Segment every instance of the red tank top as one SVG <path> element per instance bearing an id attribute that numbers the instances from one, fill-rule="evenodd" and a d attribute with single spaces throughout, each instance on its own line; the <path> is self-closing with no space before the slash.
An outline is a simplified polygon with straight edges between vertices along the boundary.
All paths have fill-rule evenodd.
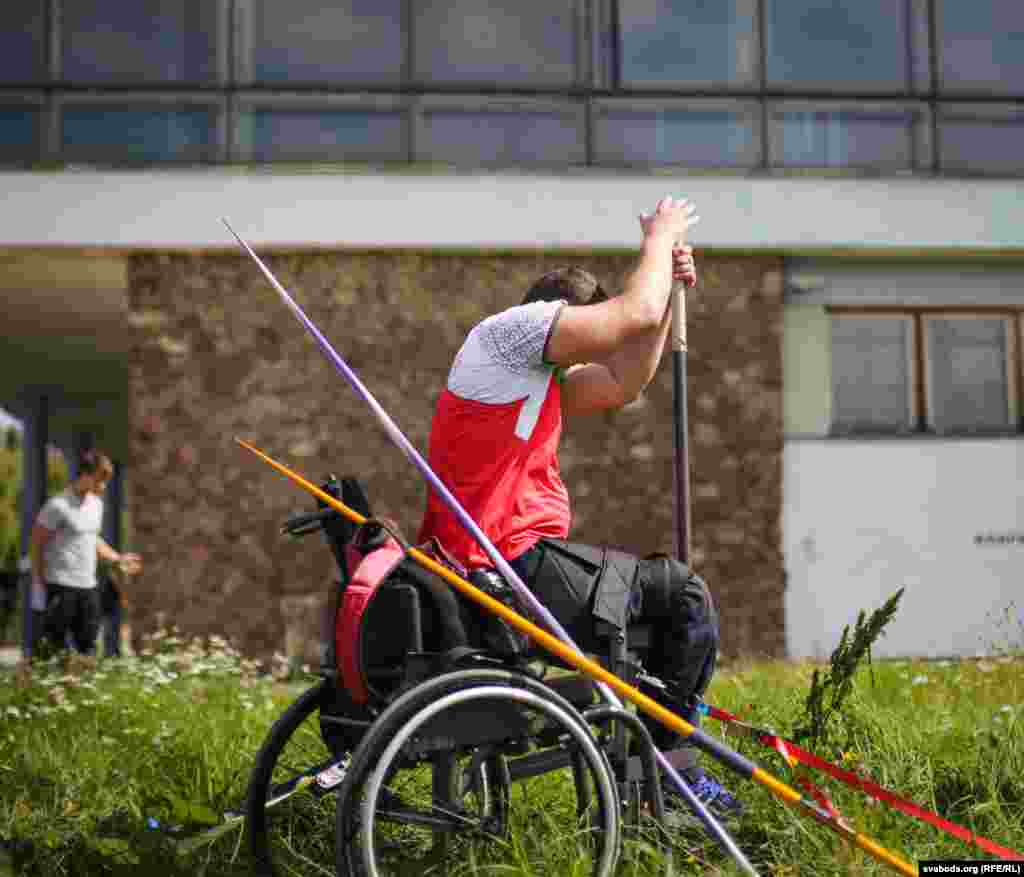
<path id="1" fill-rule="evenodd" d="M 566 538 L 571 520 L 568 494 L 560 476 L 557 455 L 562 425 L 560 391 L 555 368 L 543 362 L 543 349 L 563 302 L 540 302 L 509 309 L 484 321 L 471 332 L 457 356 L 444 391 L 440 395 L 432 425 L 427 459 L 435 472 L 506 559 L 513 560 L 543 537 Z M 434 537 L 467 568 L 493 565 L 487 555 L 432 490 L 419 536 L 421 542 Z"/>

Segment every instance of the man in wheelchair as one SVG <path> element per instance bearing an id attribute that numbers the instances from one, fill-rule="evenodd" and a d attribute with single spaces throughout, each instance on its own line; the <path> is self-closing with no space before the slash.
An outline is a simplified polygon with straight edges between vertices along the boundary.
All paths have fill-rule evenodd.
<path id="1" fill-rule="evenodd" d="M 521 304 L 487 318 L 470 331 L 455 360 L 437 404 L 429 442 L 429 464 L 524 581 L 584 650 L 594 649 L 601 627 L 622 631 L 635 621 L 652 625 L 654 633 L 647 669 L 668 684 L 650 694 L 696 725 L 696 702 L 711 680 L 718 648 L 718 618 L 706 584 L 679 562 L 663 556 L 641 559 L 620 552 L 567 542 L 571 518 L 568 492 L 560 477 L 557 454 L 563 415 L 585 415 L 622 407 L 636 399 L 655 374 L 670 326 L 670 295 L 673 279 L 696 281 L 692 249 L 683 243 L 694 218 L 691 204 L 664 197 L 651 215 L 641 215 L 641 256 L 621 295 L 609 298 L 592 275 L 576 267 L 555 270 L 536 280 Z M 435 540 L 491 592 L 506 588 L 485 554 L 437 495 L 431 491 L 418 542 Z M 683 745 L 672 760 L 700 799 L 720 818 L 740 815 L 742 803 L 697 765 L 695 749 Z M 658 749 L 676 749 L 679 739 L 653 720 L 647 723 Z"/>

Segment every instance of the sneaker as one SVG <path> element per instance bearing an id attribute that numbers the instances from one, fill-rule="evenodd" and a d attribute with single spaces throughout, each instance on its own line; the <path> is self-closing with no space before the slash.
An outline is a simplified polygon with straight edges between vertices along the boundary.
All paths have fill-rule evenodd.
<path id="1" fill-rule="evenodd" d="M 718 821 L 729 821 L 739 819 L 744 811 L 744 806 L 731 792 L 711 775 L 699 768 L 694 768 L 681 772 L 682 777 L 701 802 Z M 666 817 L 670 826 L 692 825 L 697 826 L 702 824 L 688 802 L 670 780 L 663 784 L 666 808 Z"/>

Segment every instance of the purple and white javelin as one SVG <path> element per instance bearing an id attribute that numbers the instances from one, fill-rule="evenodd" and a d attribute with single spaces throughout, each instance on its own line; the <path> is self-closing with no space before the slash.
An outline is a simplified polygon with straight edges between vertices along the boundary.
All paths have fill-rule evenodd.
<path id="1" fill-rule="evenodd" d="M 527 587 L 479 527 L 369 391 L 359 378 L 251 248 L 233 228 L 226 218 L 221 220 L 242 247 L 255 262 L 268 281 L 295 316 L 311 335 L 325 355 L 355 391 L 367 404 L 389 438 L 416 468 L 445 503 L 463 526 L 477 541 L 503 577 L 513 588 L 518 596 L 547 626 L 556 637 L 578 653 L 583 654 L 558 621 Z M 739 848 L 662 753 L 655 749 L 657 761 L 709 832 L 746 873 L 757 877 L 757 873 Z M 603 682 L 594 681 L 609 706 L 622 708 L 621 702 Z"/>

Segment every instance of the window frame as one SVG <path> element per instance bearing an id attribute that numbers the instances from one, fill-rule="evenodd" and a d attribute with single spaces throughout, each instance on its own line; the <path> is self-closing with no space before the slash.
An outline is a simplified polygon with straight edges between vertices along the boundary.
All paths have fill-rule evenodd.
<path id="1" fill-rule="evenodd" d="M 587 24 L 598 17 L 592 13 L 593 3 L 599 0 L 569 0 L 572 8 L 573 23 L 574 71 L 571 81 L 537 79 L 528 83 L 522 82 L 499 82 L 496 87 L 492 82 L 467 79 L 448 80 L 427 78 L 417 73 L 416 60 L 417 38 L 417 24 L 415 12 L 410 13 L 404 31 L 404 37 L 407 42 L 406 67 L 404 82 L 422 91 L 432 90 L 447 92 L 454 90 L 471 92 L 484 85 L 488 91 L 505 89 L 509 91 L 524 90 L 568 90 L 588 87 L 592 81 L 592 64 L 590 50 L 592 31 Z M 410 3 L 410 8 L 416 4 Z"/>
<path id="2" fill-rule="evenodd" d="M 36 155 L 27 157 L 23 159 L 6 159 L 0 162 L 0 166 L 28 165 L 40 160 L 51 152 L 50 141 L 51 131 L 53 127 L 50 103 L 45 92 L 41 90 L 35 91 L 30 91 L 18 89 L 1 89 L 0 94 L 0 108 L 24 106 L 37 110 L 38 116 L 36 133 L 39 151 Z"/>
<path id="3" fill-rule="evenodd" d="M 764 102 L 765 126 L 767 134 L 765 160 L 771 171 L 787 173 L 806 171 L 835 174 L 919 175 L 933 165 L 935 153 L 933 141 L 933 123 L 931 109 L 927 103 L 911 101 L 882 101 L 866 102 L 852 101 L 773 100 Z M 804 163 L 785 164 L 778 157 L 784 153 L 784 122 L 776 116 L 787 112 L 864 113 L 918 113 L 918 118 L 912 126 L 910 147 L 911 163 L 900 167 L 893 164 L 865 164 L 815 165 Z"/>
<path id="4" fill-rule="evenodd" d="M 911 315 L 904 312 L 881 312 L 877 310 L 839 309 L 839 313 L 834 313 L 831 307 L 825 310 L 830 314 L 833 327 L 836 319 L 873 319 L 900 320 L 905 323 L 905 332 L 907 340 L 906 364 L 907 387 L 906 385 L 908 423 L 908 427 L 889 430 L 867 427 L 848 426 L 840 427 L 836 423 L 835 394 L 834 352 L 831 356 L 832 382 L 829 435 L 840 437 L 856 437 L 875 436 L 892 438 L 911 435 L 918 431 L 921 417 L 920 400 L 918 389 L 920 381 L 920 363 L 915 354 L 917 328 Z"/>
<path id="5" fill-rule="evenodd" d="M 762 84 L 766 91 L 783 94 L 794 93 L 804 94 L 817 92 L 837 96 L 865 94 L 901 97 L 909 100 L 929 94 L 932 90 L 930 12 L 930 0 L 897 0 L 906 4 L 907 28 L 906 51 L 907 75 L 906 84 L 901 87 L 881 87 L 847 83 L 837 80 L 815 79 L 813 83 L 789 83 L 772 81 L 769 77 L 769 3 L 774 2 L 788 2 L 788 0 L 758 0 L 761 16 L 762 41 L 760 54 L 763 71 Z"/>
<path id="6" fill-rule="evenodd" d="M 935 156 L 940 176 L 946 177 L 959 176 L 1008 178 L 1024 176 L 1024 155 L 1020 160 L 1016 172 L 993 168 L 987 169 L 974 162 L 965 163 L 950 161 L 946 155 L 943 127 L 946 123 L 960 121 L 975 121 L 981 124 L 1016 120 L 1024 131 L 1024 106 L 1017 104 L 938 103 L 936 107 L 935 116 L 935 124 L 938 140 L 938 147 Z"/>
<path id="7" fill-rule="evenodd" d="M 592 105 L 590 123 L 593 142 L 592 166 L 606 168 L 657 169 L 684 168 L 689 172 L 725 173 L 754 170 L 761 166 L 764 157 L 765 147 L 763 140 L 763 103 L 754 99 L 703 98 L 691 99 L 681 98 L 667 99 L 645 98 L 630 98 L 620 96 L 595 100 Z M 662 111 L 729 112 L 741 117 L 748 117 L 753 131 L 753 141 L 745 160 L 737 163 L 711 166 L 674 163 L 648 163 L 610 160 L 601 156 L 597 125 L 600 118 L 607 112 L 636 111 L 640 114 Z"/>
<path id="8" fill-rule="evenodd" d="M 230 151 L 232 160 L 249 163 L 304 162 L 318 162 L 361 165 L 390 165 L 411 160 L 411 100 L 402 96 L 366 94 L 335 94 L 317 95 L 301 92 L 277 91 L 246 91 L 236 94 L 232 115 Z M 281 111 L 286 112 L 291 110 L 316 111 L 351 111 L 369 113 L 398 113 L 401 121 L 402 155 L 401 159 L 381 156 L 363 158 L 317 159 L 281 157 L 263 161 L 254 157 L 253 144 L 244 144 L 240 135 L 243 117 L 249 112 L 264 111 Z"/>
<path id="9" fill-rule="evenodd" d="M 254 52 L 256 48 L 254 31 L 255 13 L 253 4 L 261 0 L 232 0 L 232 19 L 231 31 L 234 44 L 233 56 L 230 60 L 230 69 L 233 82 L 243 88 L 266 88 L 275 92 L 287 92 L 311 83 L 324 88 L 339 88 L 349 85 L 357 89 L 371 88 L 375 85 L 387 88 L 402 88 L 410 81 L 411 69 L 411 48 L 412 42 L 411 25 L 407 19 L 408 3 L 402 2 L 402 19 L 399 23 L 401 66 L 397 77 L 388 77 L 375 80 L 368 77 L 354 77 L 349 80 L 330 79 L 318 80 L 258 80 L 255 76 Z"/>
<path id="10" fill-rule="evenodd" d="M 507 165 L 488 162 L 479 162 L 471 165 L 463 162 L 429 156 L 423 152 L 422 144 L 426 142 L 426 117 L 435 111 L 444 112 L 459 112 L 469 115 L 476 113 L 506 113 L 510 115 L 526 113 L 547 113 L 556 112 L 571 119 L 577 127 L 581 158 L 579 162 L 565 162 L 559 161 L 520 163 L 513 166 L 528 169 L 579 167 L 586 166 L 590 158 L 587 135 L 588 121 L 586 107 L 567 99 L 548 98 L 484 97 L 477 95 L 430 95 L 416 98 L 412 103 L 412 161 L 426 166 L 483 169 L 493 169 Z"/>
<path id="11" fill-rule="evenodd" d="M 76 165 L 108 167 L 124 165 L 137 166 L 156 165 L 165 166 L 220 163 L 227 159 L 227 98 L 215 92 L 201 93 L 191 91 L 177 92 L 119 91 L 118 92 L 68 93 L 56 96 L 53 103 L 53 127 L 54 145 L 67 162 Z M 211 155 L 203 159 L 174 161 L 142 159 L 136 160 L 116 155 L 104 160 L 68 158 L 64 152 L 63 124 L 65 109 L 81 107 L 108 107 L 145 110 L 203 109 L 212 111 L 213 117 Z"/>
<path id="12" fill-rule="evenodd" d="M 916 426 L 908 433 L 889 433 L 835 429 L 833 412 L 828 433 L 833 437 L 911 437 L 932 436 L 942 438 L 960 438 L 1014 436 L 1024 433 L 1024 401 L 1021 397 L 1024 390 L 1024 307 L 997 305 L 950 305 L 928 306 L 902 305 L 853 305 L 827 304 L 824 309 L 832 320 L 846 316 L 861 317 L 905 317 L 913 321 L 912 342 L 912 368 L 913 416 Z M 935 428 L 932 414 L 931 377 L 925 320 L 948 318 L 1003 319 L 1007 321 L 1007 360 L 1006 364 L 1008 415 L 1009 426 L 1004 429 L 960 429 L 939 431 Z"/>
<path id="13" fill-rule="evenodd" d="M 955 311 L 926 311 L 921 313 L 921 358 L 927 371 L 924 380 L 924 399 L 927 432 L 942 436 L 957 435 L 986 436 L 1003 435 L 1018 432 L 1020 420 L 1019 394 L 1020 352 L 1016 338 L 1020 312 L 1008 311 L 981 312 L 971 309 Z M 940 429 L 936 424 L 936 405 L 934 401 L 935 390 L 933 372 L 934 364 L 931 354 L 931 341 L 927 323 L 933 320 L 996 320 L 1004 321 L 1006 348 L 1004 363 L 1007 405 L 1006 426 L 945 429 Z"/>
<path id="14" fill-rule="evenodd" d="M 947 97 L 980 98 L 989 98 L 993 96 L 1004 99 L 1016 93 L 1011 89 L 1001 89 L 991 85 L 949 85 L 944 81 L 943 0 L 932 0 L 931 9 L 933 15 L 932 48 L 934 63 L 934 75 L 935 93 L 939 100 Z"/>
<path id="15" fill-rule="evenodd" d="M 234 21 L 232 11 L 235 0 L 202 0 L 202 4 L 214 6 L 218 32 L 213 38 L 215 74 L 211 80 L 159 80 L 133 81 L 127 85 L 117 80 L 109 81 L 94 81 L 66 80 L 63 68 L 64 36 L 63 27 L 63 5 L 72 0 L 49 0 L 51 6 L 49 43 L 51 80 L 68 85 L 79 85 L 92 91 L 107 89 L 117 90 L 136 89 L 140 87 L 160 87 L 180 92 L 194 88 L 222 88 L 230 82 L 231 64 L 230 50 L 236 42 Z"/>
<path id="16" fill-rule="evenodd" d="M 748 76 L 740 80 L 723 82 L 716 79 L 626 80 L 622 70 L 621 59 L 623 51 L 622 40 L 622 25 L 619 8 L 629 0 L 602 0 L 609 8 L 607 14 L 607 32 L 609 36 L 609 44 L 606 48 L 608 71 L 607 86 L 625 96 L 638 91 L 681 89 L 680 90 L 744 92 L 756 95 L 763 85 L 765 74 L 765 30 L 763 22 L 764 0 L 729 0 L 738 4 L 745 4 L 753 21 L 753 49 L 752 68 Z"/>

